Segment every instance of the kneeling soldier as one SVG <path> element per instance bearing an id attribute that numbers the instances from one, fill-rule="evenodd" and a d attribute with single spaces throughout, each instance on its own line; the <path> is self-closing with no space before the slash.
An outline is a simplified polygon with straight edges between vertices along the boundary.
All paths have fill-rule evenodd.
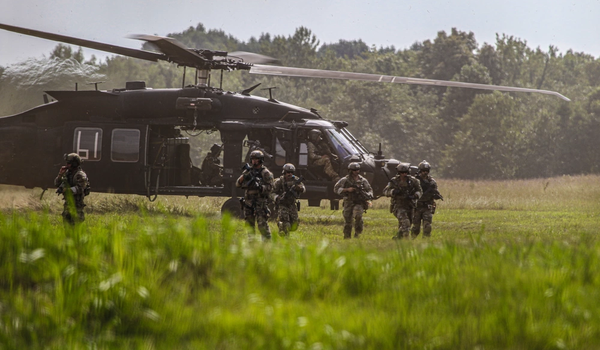
<path id="1" fill-rule="evenodd" d="M 282 176 L 275 180 L 273 187 L 273 197 L 276 204 L 278 217 L 278 226 L 281 235 L 288 236 L 290 231 L 294 231 L 297 229 L 299 220 L 298 216 L 299 204 L 298 197 L 305 191 L 305 187 L 302 182 L 303 178 L 294 175 L 295 167 L 293 164 L 288 163 L 283 166 Z"/>
<path id="2" fill-rule="evenodd" d="M 251 152 L 250 157 L 252 163 L 251 166 L 245 165 L 243 173 L 236 182 L 236 187 L 245 189 L 245 196 L 243 202 L 244 215 L 249 234 L 254 233 L 255 225 L 257 224 L 264 241 L 271 239 L 271 234 L 268 222 L 270 211 L 268 207 L 269 201 L 269 196 L 272 189 L 273 177 L 272 173 L 263 165 L 264 159 L 264 154 L 260 151 L 256 150 Z"/>
<path id="3" fill-rule="evenodd" d="M 410 163 L 400 163 L 397 167 L 398 175 L 392 178 L 386 187 L 383 192 L 386 197 L 391 197 L 391 212 L 395 215 L 398 220 L 398 234 L 392 238 L 396 239 L 405 238 L 409 237 L 409 232 L 411 224 L 411 220 L 416 201 L 420 198 L 422 191 L 419 180 L 414 177 L 409 175 Z"/>
<path id="4" fill-rule="evenodd" d="M 344 233 L 344 239 L 348 239 L 352 237 L 352 228 L 354 220 L 355 238 L 359 237 L 363 230 L 363 214 L 368 208 L 369 202 L 373 197 L 372 189 L 367 179 L 359 175 L 360 167 L 359 163 L 354 162 L 349 164 L 348 168 L 349 174 L 338 181 L 334 187 L 334 192 L 339 195 L 343 196 L 344 200 L 343 205 L 343 216 L 345 220 Z"/>

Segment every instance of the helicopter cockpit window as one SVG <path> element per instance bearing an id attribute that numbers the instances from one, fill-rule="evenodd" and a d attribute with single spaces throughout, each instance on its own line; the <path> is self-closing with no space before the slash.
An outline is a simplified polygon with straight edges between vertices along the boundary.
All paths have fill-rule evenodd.
<path id="1" fill-rule="evenodd" d="M 341 132 L 336 129 L 326 129 L 326 134 L 329 138 L 334 146 L 339 156 L 344 159 L 352 155 L 357 155 L 361 153 Z"/>
<path id="2" fill-rule="evenodd" d="M 78 154 L 83 160 L 92 161 L 98 161 L 101 159 L 102 141 L 102 129 L 98 128 L 91 128 L 79 127 L 74 130 L 73 146 L 74 152 Z"/>
<path id="3" fill-rule="evenodd" d="M 140 131 L 136 129 L 115 129 L 112 131 L 111 146 L 111 160 L 114 162 L 137 162 L 139 159 L 139 155 Z"/>

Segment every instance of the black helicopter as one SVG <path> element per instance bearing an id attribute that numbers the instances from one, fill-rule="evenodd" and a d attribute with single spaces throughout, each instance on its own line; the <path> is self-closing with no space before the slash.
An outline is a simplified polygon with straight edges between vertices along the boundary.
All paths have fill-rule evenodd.
<path id="1" fill-rule="evenodd" d="M 211 70 L 246 70 L 253 74 L 370 81 L 375 82 L 428 85 L 519 92 L 532 92 L 553 95 L 568 101 L 566 97 L 552 91 L 458 82 L 266 65 L 270 61 L 268 57 L 249 53 L 232 53 L 188 48 L 172 38 L 146 35 L 132 37 L 153 44 L 161 53 L 123 47 L 18 27 L 0 24 L 0 29 L 151 61 L 168 61 L 184 67 L 184 82 L 186 66 L 196 70 L 196 85 L 172 89 L 148 89 L 143 81 L 127 82 L 123 89 L 80 91 L 49 91 L 45 92 L 56 100 L 12 116 L 0 117 L 0 183 L 47 189 L 53 186 L 53 179 L 65 153 L 77 152 L 85 161 L 85 169 L 93 182 L 93 191 L 143 195 L 153 200 L 159 195 L 214 196 L 230 197 L 221 209 L 239 213 L 238 197 L 243 193 L 234 185 L 245 157 L 244 146 L 262 149 L 269 155 L 266 160 L 268 168 L 278 175 L 285 163 L 295 163 L 299 175 L 304 176 L 307 190 L 304 196 L 310 206 L 319 206 L 322 199 L 329 199 L 332 210 L 338 208 L 339 198 L 332 190 L 334 182 L 309 165 L 307 150 L 308 132 L 314 129 L 319 130 L 337 156 L 336 171 L 341 175 L 351 161 L 361 161 L 361 172 L 373 186 L 375 196 L 379 198 L 388 181 L 393 162 L 382 155 L 381 146 L 377 153 L 370 152 L 348 131 L 346 122 L 329 120 L 320 116 L 316 110 L 303 108 L 278 101 L 250 95 L 257 85 L 237 93 L 210 86 Z M 223 144 L 223 186 L 202 186 L 197 179 L 198 169 L 191 163 L 189 138 L 182 135 L 181 130 L 218 130 Z"/>

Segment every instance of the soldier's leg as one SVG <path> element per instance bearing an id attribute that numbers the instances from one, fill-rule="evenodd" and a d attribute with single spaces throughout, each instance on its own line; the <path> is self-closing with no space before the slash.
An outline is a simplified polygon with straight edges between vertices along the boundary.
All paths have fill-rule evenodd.
<path id="1" fill-rule="evenodd" d="M 432 211 L 428 206 L 425 211 L 424 209 L 423 216 L 423 233 L 425 237 L 429 237 L 431 236 L 432 226 L 432 220 L 433 216 Z"/>
<path id="2" fill-rule="evenodd" d="M 246 205 L 244 208 L 244 213 L 245 227 L 248 234 L 250 235 L 255 233 L 254 230 L 256 222 L 255 213 L 255 211 L 253 207 Z"/>
<path id="3" fill-rule="evenodd" d="M 270 213 L 266 200 L 264 200 L 257 203 L 256 210 L 256 215 L 257 225 L 262 236 L 263 241 L 270 240 L 271 238 L 271 233 L 270 228 L 268 224 L 268 220 Z"/>
<path id="4" fill-rule="evenodd" d="M 400 208 L 397 208 L 395 213 L 398 220 L 399 225 L 397 238 L 405 238 L 409 237 L 410 227 L 410 222 L 409 215 L 411 211 L 404 208 L 398 207 Z"/>
<path id="5" fill-rule="evenodd" d="M 363 224 L 364 226 L 363 219 L 364 207 L 361 205 L 354 205 L 353 210 L 353 215 L 355 223 L 354 228 L 355 226 L 355 233 L 354 237 L 357 238 L 362 234 L 363 230 Z"/>
<path id="6" fill-rule="evenodd" d="M 418 208 L 414 210 L 414 214 L 413 216 L 411 233 L 413 237 L 417 237 L 419 235 L 421 226 L 422 216 L 423 213 L 422 208 Z"/>
<path id="7" fill-rule="evenodd" d="M 353 216 L 352 214 L 353 206 L 349 205 L 347 205 L 344 202 L 343 215 L 345 221 L 344 230 L 344 239 L 348 239 L 351 238 L 352 229 L 353 223 Z"/>
<path id="8" fill-rule="evenodd" d="M 322 158 L 325 160 L 324 163 L 324 172 L 331 178 L 329 179 L 335 180 L 339 179 L 339 175 L 334 169 L 332 165 L 331 161 L 328 157 L 326 158 Z"/>
<path id="9" fill-rule="evenodd" d="M 278 222 L 279 234 L 283 236 L 287 236 L 289 235 L 290 225 L 289 213 L 287 208 L 283 206 L 280 206 L 279 209 Z"/>

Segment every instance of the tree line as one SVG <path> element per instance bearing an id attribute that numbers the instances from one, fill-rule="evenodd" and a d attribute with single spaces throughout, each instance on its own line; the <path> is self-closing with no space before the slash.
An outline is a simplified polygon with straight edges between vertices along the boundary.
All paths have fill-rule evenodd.
<path id="1" fill-rule="evenodd" d="M 505 35 L 497 35 L 495 44 L 478 45 L 474 33 L 452 29 L 450 33 L 440 30 L 435 38 L 415 43 L 407 49 L 370 46 L 361 40 L 322 44 L 308 28 L 300 27 L 290 36 L 264 34 L 244 42 L 220 30 L 207 30 L 201 23 L 182 32 L 169 35 L 189 47 L 230 51 L 249 51 L 277 58 L 282 65 L 289 66 L 513 86 L 557 91 L 573 100 L 569 103 L 547 95 L 523 93 L 503 93 L 480 90 L 301 78 L 266 77 L 240 72 L 227 72 L 222 84 L 225 90 L 240 91 L 259 82 L 265 87 L 278 87 L 272 92 L 277 100 L 315 109 L 327 119 L 348 121 L 349 130 L 371 150 L 376 151 L 381 142 L 385 156 L 416 164 L 425 158 L 431 163 L 437 176 L 468 179 L 500 179 L 546 177 L 600 172 L 600 90 L 600 61 L 590 55 L 569 50 L 562 54 L 554 45 L 545 50 L 530 48 L 525 40 Z M 82 53 L 59 43 L 49 57 L 0 68 L 0 113 L 6 115 L 39 104 L 40 90 L 71 89 L 74 77 L 81 81 L 93 79 L 106 80 L 102 88 L 121 88 L 129 80 L 145 80 L 150 87 L 181 87 L 182 69 L 165 62 L 155 63 L 117 56 L 98 62 L 94 57 L 86 61 Z M 213 72 L 213 85 L 218 85 L 220 72 Z M 26 73 L 47 74 L 45 79 L 34 78 Z M 189 73 L 185 84 L 193 84 L 194 77 Z M 268 92 L 257 89 L 254 93 L 268 97 Z M 152 49 L 145 43 L 143 49 Z"/>

